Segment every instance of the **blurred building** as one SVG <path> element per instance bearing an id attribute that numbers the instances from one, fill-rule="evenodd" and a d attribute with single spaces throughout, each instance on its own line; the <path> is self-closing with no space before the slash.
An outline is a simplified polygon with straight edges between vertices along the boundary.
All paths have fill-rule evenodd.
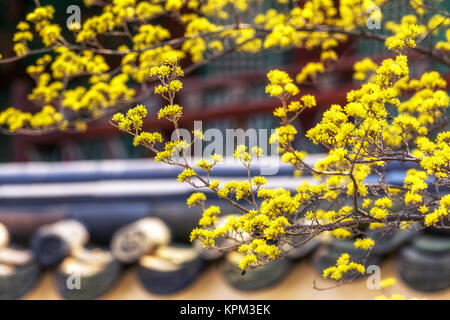
<path id="1" fill-rule="evenodd" d="M 286 70 L 292 75 L 298 73 L 303 65 L 310 61 L 318 61 L 317 51 L 295 50 L 286 51 L 272 50 L 255 54 L 233 53 L 202 67 L 184 79 L 184 88 L 178 98 L 185 111 L 180 125 L 191 130 L 194 120 L 200 120 L 204 129 L 212 127 L 224 130 L 228 128 L 238 128 L 273 129 L 278 125 L 272 113 L 278 101 L 267 96 L 264 91 L 267 80 L 266 73 L 274 67 Z M 57 161 L 66 160 L 139 158 L 151 156 L 144 148 L 133 148 L 130 137 L 120 132 L 108 123 L 108 118 L 90 125 L 86 132 L 74 134 L 64 133 L 54 133 L 41 136 L 0 136 L 2 147 L 1 161 Z M 323 151 L 300 137 L 314 124 L 318 121 L 323 110 L 332 103 L 344 103 L 347 92 L 357 86 L 352 79 L 352 65 L 359 57 L 369 55 L 380 58 L 384 48 L 382 43 L 352 39 L 339 47 L 340 58 L 339 62 L 331 66 L 332 72 L 319 77 L 315 84 L 301 87 L 301 94 L 310 93 L 316 96 L 319 107 L 304 113 L 295 124 L 298 129 L 300 139 L 296 142 L 301 148 L 311 152 Z M 1 109 L 11 105 L 32 111 L 37 109 L 25 99 L 33 84 L 24 71 L 26 65 L 32 62 L 35 56 L 10 65 L 0 66 L 1 78 L 0 101 Z M 15 26 L 34 6 L 33 1 L 18 0 L 1 2 L 0 43 L 2 48 L 12 48 L 11 37 L 15 30 Z M 385 19 L 394 19 L 398 20 L 408 12 L 408 0 L 390 1 L 383 10 Z M 42 1 L 42 5 L 51 4 L 56 7 L 56 20 L 65 21 L 67 6 L 82 1 L 57 0 L 59 1 Z M 147 121 L 145 128 L 151 130 L 161 130 L 170 138 L 171 129 L 167 121 L 159 121 L 154 118 Z M 430 62 L 422 57 L 418 57 L 413 63 L 412 74 L 419 74 L 429 67 Z M 155 113 L 161 105 L 156 96 L 141 102 L 145 104 Z M 182 34 L 183 30 L 170 21 L 170 28 L 173 34 Z M 261 6 L 260 11 L 274 5 L 274 0 L 266 0 Z M 441 2 L 442 6 L 450 7 L 450 2 Z M 12 55 L 12 52 L 3 52 L 3 56 Z M 89 14 L 95 14 L 95 9 L 89 9 Z M 440 66 L 435 66 L 445 72 Z"/>

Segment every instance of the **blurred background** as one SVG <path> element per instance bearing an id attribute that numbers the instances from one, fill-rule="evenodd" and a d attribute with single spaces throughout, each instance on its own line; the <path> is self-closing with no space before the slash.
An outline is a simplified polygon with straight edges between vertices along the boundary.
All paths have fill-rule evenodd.
<path id="1" fill-rule="evenodd" d="M 82 133 L 54 133 L 38 136 L 0 135 L 0 222 L 7 228 L 8 240 L 4 247 L 13 250 L 0 255 L 0 297 L 39 299 L 76 298 L 144 299 L 148 298 L 233 299 L 249 298 L 280 299 L 347 299 L 372 298 L 390 291 L 368 290 L 365 280 L 327 290 L 315 290 L 313 280 L 318 278 L 324 263 L 323 259 L 345 249 L 345 245 L 317 244 L 285 263 L 242 277 L 232 257 L 210 256 L 201 250 L 190 246 L 188 236 L 200 217 L 198 210 L 186 208 L 185 202 L 192 190 L 181 186 L 174 180 L 179 171 L 155 164 L 146 148 L 134 148 L 131 137 L 120 132 L 105 119 L 94 122 Z M 275 67 L 296 74 L 306 62 L 317 61 L 318 51 L 297 50 L 266 51 L 256 54 L 233 53 L 202 67 L 183 79 L 184 87 L 177 102 L 185 108 L 181 126 L 191 130 L 195 119 L 202 121 L 203 129 L 216 128 L 224 131 L 229 128 L 273 129 L 278 125 L 272 113 L 277 101 L 265 95 L 266 73 Z M 387 268 L 382 278 L 394 276 L 398 280 L 391 291 L 409 296 L 450 299 L 450 249 L 448 232 L 428 232 L 423 240 L 419 235 L 392 235 L 379 257 Z M 332 68 L 332 72 L 320 76 L 316 82 L 300 87 L 302 94 L 309 93 L 317 97 L 318 108 L 308 109 L 294 124 L 298 130 L 297 148 L 312 153 L 311 161 L 324 150 L 301 137 L 306 131 L 319 121 L 322 113 L 331 103 L 344 104 L 348 91 L 359 86 L 352 78 L 354 62 L 368 55 L 376 62 L 386 56 L 383 44 L 352 39 L 339 47 L 340 60 Z M 13 106 L 25 111 L 38 111 L 26 98 L 34 83 L 24 70 L 36 57 L 31 57 L 9 64 L 0 65 L 0 110 Z M 0 0 L 0 47 L 4 57 L 14 55 L 12 38 L 18 22 L 35 7 L 32 0 Z M 55 21 L 65 26 L 68 5 L 77 4 L 82 8 L 83 19 L 98 12 L 94 9 L 86 9 L 81 1 L 71 0 L 41 1 L 42 5 L 51 4 L 56 8 Z M 450 84 L 450 73 L 442 66 L 414 54 L 410 56 L 412 77 L 432 68 L 441 72 Z M 410 10 L 406 0 L 390 1 L 383 11 L 386 20 L 398 20 Z M 170 136 L 172 129 L 166 122 L 148 118 L 143 129 L 159 130 Z M 274 185 L 287 186 L 294 172 L 290 167 L 281 166 Z M 247 173 L 230 165 L 215 173 L 222 177 L 244 177 Z M 173 20 L 161 21 L 175 36 L 183 34 L 182 26 Z M 173 247 L 173 251 L 163 249 L 144 259 L 153 242 Z M 153 96 L 142 102 L 154 112 L 162 104 L 158 97 Z M 418 275 L 423 268 L 435 271 L 430 279 L 422 279 Z M 392 174 L 392 180 L 402 181 L 403 170 L 395 169 Z M 275 5 L 274 1 L 266 0 L 261 4 L 261 12 Z M 414 247 L 414 253 L 407 252 L 397 256 L 401 246 Z M 121 262 L 111 251 L 127 252 Z M 322 288 L 334 287 L 333 283 L 316 284 Z M 444 1 L 439 4 L 450 11 L 450 2 Z M 113 237 L 117 236 L 118 249 L 111 245 Z M 224 214 L 233 213 L 233 208 L 223 207 Z M 443 39 L 445 34 L 438 34 L 432 41 Z M 52 257 L 38 259 L 35 254 Z M 108 60 L 111 66 L 121 61 Z M 67 288 L 70 281 L 76 289 Z M 182 63 L 186 66 L 192 63 L 187 60 Z M 75 226 L 68 222 L 81 223 Z"/>

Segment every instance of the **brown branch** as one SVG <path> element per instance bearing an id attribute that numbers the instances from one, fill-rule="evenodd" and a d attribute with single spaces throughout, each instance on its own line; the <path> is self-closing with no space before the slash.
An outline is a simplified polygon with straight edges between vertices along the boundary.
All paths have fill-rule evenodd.
<path id="1" fill-rule="evenodd" d="M 374 222 L 395 222 L 400 221 L 407 222 L 422 221 L 425 219 L 425 215 L 412 214 L 408 214 L 404 215 L 390 215 L 380 220 L 375 218 L 368 217 L 356 218 L 349 221 L 345 221 L 337 223 L 334 222 L 322 225 L 309 225 L 293 224 L 285 227 L 286 230 L 292 231 L 305 229 L 308 230 L 320 230 L 321 232 L 333 230 L 339 228 L 348 228 L 357 227 L 363 224 L 368 224 Z"/>

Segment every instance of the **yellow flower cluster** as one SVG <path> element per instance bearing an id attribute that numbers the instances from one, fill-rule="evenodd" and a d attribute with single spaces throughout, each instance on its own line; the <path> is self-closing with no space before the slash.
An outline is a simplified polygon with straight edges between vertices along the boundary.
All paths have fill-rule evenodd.
<path id="1" fill-rule="evenodd" d="M 390 278 L 383 279 L 380 283 L 380 287 L 384 289 L 385 288 L 391 287 L 391 286 L 395 285 L 396 281 L 396 279 L 392 277 L 388 277 Z"/>
<path id="2" fill-rule="evenodd" d="M 428 226 L 435 224 L 442 218 L 449 215 L 450 209 L 450 194 L 447 194 L 441 198 L 439 207 L 434 210 L 434 211 L 430 213 L 425 216 L 425 225 Z"/>
<path id="3" fill-rule="evenodd" d="M 400 24 L 397 24 L 391 21 L 386 24 L 386 28 L 393 32 L 394 35 L 386 39 L 385 44 L 388 49 L 403 49 L 408 47 L 415 48 L 416 44 L 414 38 L 418 37 L 426 32 L 426 27 L 417 25 L 417 17 L 412 15 L 408 15 L 403 17 Z"/>
<path id="4" fill-rule="evenodd" d="M 158 119 L 165 118 L 171 121 L 174 121 L 180 118 L 182 115 L 183 108 L 177 104 L 173 104 L 175 105 L 168 105 L 160 109 L 158 113 Z"/>
<path id="5" fill-rule="evenodd" d="M 409 0 L 409 4 L 415 11 L 418 15 L 423 15 L 425 14 L 425 10 L 423 6 L 424 5 L 424 1 L 422 0 Z"/>
<path id="6" fill-rule="evenodd" d="M 154 93 L 160 95 L 171 104 L 160 109 L 158 113 L 158 119 L 165 118 L 175 123 L 182 115 L 183 107 L 173 103 L 175 94 L 182 89 L 182 82 L 176 78 L 182 77 L 184 73 L 178 65 L 178 55 L 171 55 L 166 57 L 165 63 L 162 65 L 152 67 L 149 72 L 149 76 L 158 78 L 162 84 L 155 87 Z"/>
<path id="7" fill-rule="evenodd" d="M 134 0 L 117 0 L 110 4 L 104 5 L 103 12 L 99 15 L 95 15 L 87 19 L 82 25 L 81 30 L 76 34 L 76 42 L 95 42 L 97 36 L 112 31 L 116 28 L 121 27 L 125 23 L 139 17 L 137 14 L 136 1 Z M 141 4 L 140 12 L 146 11 L 143 9 Z"/>
<path id="8" fill-rule="evenodd" d="M 286 124 L 288 125 L 281 126 L 277 128 L 276 128 L 275 132 L 271 135 L 269 140 L 270 144 L 274 144 L 278 143 L 280 151 L 284 151 L 286 146 L 293 141 L 297 132 L 296 128 L 292 125 L 290 124 Z"/>
<path id="9" fill-rule="evenodd" d="M 337 261 L 335 266 L 329 267 L 323 271 L 323 278 L 330 278 L 336 280 L 340 280 L 344 274 L 350 271 L 355 271 L 361 274 L 365 274 L 365 267 L 358 263 L 350 262 L 350 257 L 347 253 L 343 253 Z"/>
<path id="10" fill-rule="evenodd" d="M 188 39 L 183 43 L 182 49 L 184 52 L 188 52 L 191 56 L 193 61 L 196 62 L 203 60 L 205 52 L 208 48 L 208 42 L 204 38 L 197 36 L 200 34 L 216 32 L 220 28 L 206 18 L 204 17 L 199 17 L 194 19 L 187 24 L 186 29 L 185 35 Z"/>
<path id="11" fill-rule="evenodd" d="M 387 209 L 392 207 L 392 200 L 387 197 L 382 197 L 384 198 L 380 198 L 375 201 L 374 205 L 381 208 Z"/>
<path id="12" fill-rule="evenodd" d="M 193 169 L 188 168 L 186 169 L 185 169 L 178 175 L 177 179 L 180 183 L 181 182 L 189 181 L 191 177 L 195 176 L 196 174 Z"/>
<path id="13" fill-rule="evenodd" d="M 200 192 L 195 192 L 197 193 L 193 193 L 187 200 L 187 203 L 188 207 L 196 206 L 205 201 L 206 201 L 206 196 L 204 193 Z"/>
<path id="14" fill-rule="evenodd" d="M 239 51 L 251 53 L 256 53 L 260 51 L 262 47 L 262 40 L 256 36 L 256 30 L 247 28 L 248 29 L 243 29 L 237 30 L 232 30 L 231 33 L 230 38 L 234 38 L 237 45 L 239 45 L 238 48 Z M 217 50 L 222 52 L 223 46 Z M 210 42 L 210 47 L 212 44 Z M 228 32 L 225 33 L 228 34 Z"/>
<path id="15" fill-rule="evenodd" d="M 166 63 L 162 65 L 152 67 L 149 72 L 149 76 L 153 77 L 157 77 L 163 82 L 167 77 L 167 79 L 173 74 L 174 77 L 182 77 L 184 74 L 183 70 L 178 66 L 176 65 L 177 61 L 177 60 L 173 61 L 174 56 L 172 55 L 166 58 Z M 166 86 L 167 90 L 165 91 L 169 90 L 170 84 L 175 81 L 180 82 L 179 80 L 173 80 L 171 81 L 170 81 L 168 86 Z M 175 55 L 175 59 L 179 59 L 176 57 Z"/>
<path id="16" fill-rule="evenodd" d="M 90 51 L 84 50 L 80 56 L 66 47 L 60 47 L 54 50 L 58 54 L 51 66 L 52 74 L 55 79 L 59 79 L 75 77 L 82 74 L 102 74 L 109 71 L 109 67 L 102 55 L 97 55 Z"/>
<path id="17" fill-rule="evenodd" d="M 254 266 L 258 262 L 258 258 L 261 260 L 268 259 L 269 261 L 277 258 L 281 251 L 276 245 L 269 245 L 266 240 L 260 239 L 255 239 L 249 244 L 243 244 L 239 247 L 238 251 L 246 255 L 246 257 L 239 263 L 239 267 L 244 270 L 248 269 L 249 267 Z"/>
<path id="18" fill-rule="evenodd" d="M 102 111 L 103 109 L 115 106 L 122 103 L 128 103 L 132 101 L 135 96 L 135 89 L 129 88 L 127 84 L 129 77 L 125 74 L 119 74 L 111 79 L 103 78 L 90 78 L 96 81 L 87 89 L 84 87 L 78 87 L 65 91 L 63 95 L 63 99 L 62 103 L 64 107 L 67 107 L 75 111 L 82 110 L 88 110 L 95 114 Z"/>
<path id="19" fill-rule="evenodd" d="M 243 163 L 248 162 L 251 160 L 251 156 L 250 155 L 247 151 L 247 147 L 244 145 L 238 145 L 235 150 L 234 155 L 235 158 L 242 161 Z"/>
<path id="20" fill-rule="evenodd" d="M 152 77 L 150 70 L 154 67 L 166 63 L 169 58 L 176 57 L 179 59 L 184 58 L 185 54 L 179 50 L 174 50 L 169 46 L 158 46 L 158 45 L 154 48 L 145 50 L 140 54 L 136 52 L 127 53 L 122 59 L 122 72 L 128 75 L 137 82 L 140 83 L 150 80 L 149 78 Z"/>
<path id="21" fill-rule="evenodd" d="M 339 15 L 343 18 L 338 18 L 338 7 L 331 1 L 312 0 L 304 2 L 303 6 L 296 6 L 290 10 L 287 6 L 284 10 L 269 9 L 264 13 L 258 14 L 254 19 L 255 24 L 270 30 L 264 41 L 264 48 L 279 47 L 283 48 L 296 46 L 298 47 L 303 46 L 308 49 L 321 45 L 325 52 L 323 59 L 334 59 L 335 52 L 327 49 L 338 45 L 337 41 L 345 41 L 346 36 L 342 34 L 331 35 L 324 32 L 306 32 L 301 29 L 306 28 L 312 28 L 319 25 L 325 24 L 335 26 L 348 26 L 351 19 L 353 24 L 355 18 L 366 13 L 360 8 L 358 13 L 349 15 Z M 349 5 L 345 1 L 341 3 L 339 10 L 345 10 Z M 289 1 L 278 1 L 286 5 Z M 355 2 L 350 5 L 356 7 Z"/>
<path id="22" fill-rule="evenodd" d="M 320 56 L 320 60 L 323 61 L 336 61 L 338 60 L 338 56 L 336 52 L 333 50 L 327 50 L 322 52 Z"/>
<path id="23" fill-rule="evenodd" d="M 237 200 L 244 199 L 250 196 L 251 192 L 253 191 L 251 183 L 248 180 L 240 182 L 234 180 L 226 183 L 224 185 L 217 193 L 219 197 L 224 198 L 225 198 L 230 196 L 230 198 L 234 192 L 234 194 Z"/>
<path id="24" fill-rule="evenodd" d="M 374 245 L 375 244 L 374 240 L 369 238 L 365 238 L 363 239 L 359 238 L 354 242 L 354 246 L 357 248 L 364 249 L 362 250 L 367 250 L 371 249 Z"/>
<path id="25" fill-rule="evenodd" d="M 28 95 L 28 99 L 34 102 L 46 104 L 50 103 L 56 100 L 60 97 L 63 87 L 63 83 L 60 81 L 55 81 L 51 82 L 51 75 L 45 72 L 38 75 L 36 77 L 37 86 L 33 88 L 32 92 Z M 33 71 L 32 69 L 27 71 Z"/>
<path id="26" fill-rule="evenodd" d="M 315 210 L 317 211 L 308 211 L 305 215 L 306 219 L 318 221 L 322 222 L 327 223 L 333 222 L 337 220 L 345 222 L 346 221 L 350 221 L 354 218 L 351 217 L 345 218 L 344 217 L 354 210 L 351 206 L 344 206 L 337 211 L 330 210 L 332 211 L 327 211 L 320 209 Z M 335 229 L 335 236 L 339 238 L 345 238 L 352 235 L 348 230 L 341 228 L 337 228 L 339 229 Z M 327 190 L 327 186 L 323 186 L 323 191 Z"/>
<path id="27" fill-rule="evenodd" d="M 154 133 L 146 132 L 141 132 L 140 134 L 135 136 L 133 140 L 133 145 L 135 146 L 144 145 L 142 146 L 147 146 L 151 148 L 157 142 L 162 142 L 162 135 L 158 132 L 152 132 Z"/>
<path id="28" fill-rule="evenodd" d="M 316 144 L 320 143 L 329 146 L 342 147 L 345 143 L 354 133 L 355 127 L 352 123 L 348 122 L 348 117 L 341 106 L 337 105 L 332 105 L 329 109 L 324 112 L 321 122 L 306 133 L 306 137 L 312 140 Z"/>
<path id="29" fill-rule="evenodd" d="M 143 2 L 139 2 L 136 7 L 136 8 L 135 12 L 137 17 L 142 20 L 149 20 L 163 14 L 165 12 L 164 11 L 161 5 L 155 3 Z"/>
<path id="30" fill-rule="evenodd" d="M 428 33 L 436 35 L 438 32 L 440 27 L 447 27 L 450 23 L 450 19 L 440 14 L 434 14 L 428 21 L 427 25 L 418 25 L 418 17 L 414 15 L 409 15 L 403 16 L 400 25 L 390 20 L 386 24 L 386 28 L 393 32 L 394 34 L 386 39 L 385 44 L 388 49 L 403 49 L 408 47 L 415 48 L 416 44 L 414 38 L 420 37 Z M 424 14 L 423 0 L 411 0 L 412 7 L 416 9 L 416 12 L 420 15 Z M 436 49 L 448 50 L 448 42 L 439 41 L 436 45 Z"/>
<path id="31" fill-rule="evenodd" d="M 342 228 L 337 228 L 331 232 L 333 235 L 334 236 L 337 238 L 343 239 L 351 237 L 353 235 L 349 230 Z"/>
<path id="32" fill-rule="evenodd" d="M 314 96 L 308 94 L 301 97 L 299 101 L 291 101 L 287 106 L 285 99 L 291 95 L 289 93 L 285 93 L 277 97 L 283 102 L 283 106 L 275 109 L 273 113 L 275 117 L 280 117 L 283 122 L 287 122 L 291 121 L 297 117 L 304 109 L 308 108 L 312 108 L 316 106 L 316 101 Z M 272 143 L 280 143 L 281 150 L 292 140 L 293 136 L 297 133 L 295 128 L 290 125 L 286 125 L 278 128 L 271 138 Z M 297 157 L 301 158 L 307 155 L 300 152 L 298 153 L 289 153 L 289 156 L 285 152 L 286 158 L 282 160 L 286 162 L 298 161 Z M 287 119 L 289 114 L 290 119 L 291 120 Z M 295 113 L 292 115 L 289 113 Z"/>
<path id="33" fill-rule="evenodd" d="M 170 32 L 166 29 L 158 25 L 141 25 L 139 29 L 137 34 L 133 38 L 133 44 L 134 42 L 133 48 L 137 50 L 147 48 L 171 37 Z"/>
<path id="34" fill-rule="evenodd" d="M 325 72 L 325 68 L 323 64 L 319 62 L 308 62 L 297 75 L 295 80 L 299 83 L 303 83 L 308 79 L 314 79 L 318 74 L 323 73 Z"/>
<path id="35" fill-rule="evenodd" d="M 409 76 L 409 70 L 407 62 L 407 57 L 404 55 L 397 55 L 395 60 L 391 59 L 387 59 L 383 60 L 381 64 L 377 70 L 376 83 L 380 88 L 385 90 L 381 93 L 386 95 L 390 100 L 387 100 L 391 102 L 392 97 L 397 92 L 390 92 L 388 91 L 391 86 L 395 88 L 395 83 L 400 80 Z M 398 105 L 398 103 L 394 103 L 392 104 Z"/>
<path id="36" fill-rule="evenodd" d="M 26 54 L 28 50 L 28 42 L 33 40 L 33 34 L 29 31 L 30 27 L 28 23 L 23 21 L 22 21 L 17 25 L 17 29 L 20 30 L 14 34 L 13 40 L 15 43 L 13 48 L 17 56 L 21 56 L 26 55 Z"/>
<path id="37" fill-rule="evenodd" d="M 446 32 L 446 41 L 438 41 L 436 44 L 436 49 L 440 50 L 449 51 L 450 51 L 450 30 L 449 28 Z"/>
<path id="38" fill-rule="evenodd" d="M 386 209 L 378 207 L 374 207 L 370 210 L 370 214 L 375 218 L 378 219 L 382 219 L 386 217 L 389 213 Z"/>
<path id="39" fill-rule="evenodd" d="M 41 7 L 36 7 L 34 11 L 30 13 L 26 16 L 26 20 L 35 24 L 35 29 L 39 34 L 45 46 L 50 46 L 54 44 L 60 38 L 61 32 L 61 27 L 57 24 L 53 24 L 49 22 L 53 18 L 55 10 L 52 6 L 39 6 Z"/>
<path id="40" fill-rule="evenodd" d="M 198 240 L 202 241 L 202 243 L 205 248 L 209 248 L 214 247 L 215 243 L 214 238 L 214 232 L 209 230 L 198 228 L 196 228 L 191 232 L 190 239 L 191 242 L 198 239 Z"/>
<path id="41" fill-rule="evenodd" d="M 258 262 L 257 257 L 253 254 L 247 254 L 239 263 L 239 267 L 244 270 L 246 270 L 250 267 L 252 266 L 256 266 L 257 262 Z"/>
<path id="42" fill-rule="evenodd" d="M 297 150 L 292 153 L 293 152 L 287 152 L 283 153 L 282 157 L 282 161 L 286 163 L 288 163 L 294 166 L 300 162 L 301 160 L 307 156 L 307 154 L 306 152 L 298 151 Z"/>
<path id="43" fill-rule="evenodd" d="M 37 80 L 39 77 L 45 70 L 48 64 L 52 61 L 52 57 L 50 55 L 46 54 L 45 55 L 41 57 L 36 60 L 36 65 L 29 65 L 26 70 L 29 75 L 34 79 Z"/>
<path id="44" fill-rule="evenodd" d="M 284 48 L 292 46 L 300 40 L 297 36 L 298 34 L 296 30 L 293 25 L 287 24 L 276 24 L 273 28 L 270 34 L 268 34 L 265 40 L 263 45 L 265 49 L 277 46 Z"/>
<path id="45" fill-rule="evenodd" d="M 426 170 L 429 175 L 434 175 L 440 179 L 448 179 L 450 172 L 449 168 L 450 160 L 450 131 L 446 131 L 438 134 L 434 144 L 426 138 L 417 139 L 417 145 L 423 156 L 423 158 L 420 163 L 422 167 Z"/>
<path id="46" fill-rule="evenodd" d="M 427 176 L 426 172 L 413 169 L 407 170 L 407 174 L 404 180 L 404 187 L 409 188 L 405 195 L 405 204 L 418 203 L 422 202 L 422 196 L 419 191 L 425 190 L 428 186 L 426 182 Z"/>
<path id="47" fill-rule="evenodd" d="M 213 162 L 206 160 L 202 158 L 195 164 L 197 167 L 201 168 L 205 171 L 208 172 L 212 170 L 214 165 Z"/>
<path id="48" fill-rule="evenodd" d="M 143 105 L 137 105 L 135 108 L 129 109 L 126 115 L 121 113 L 117 113 L 113 116 L 112 121 L 117 123 L 119 128 L 124 131 L 132 131 L 137 132 L 142 129 L 143 122 L 143 118 L 147 117 L 147 108 Z"/>
<path id="49" fill-rule="evenodd" d="M 428 21 L 427 26 L 428 30 L 432 32 L 435 35 L 437 35 L 439 30 L 437 29 L 442 26 L 446 28 L 449 24 L 450 26 L 450 19 L 448 16 L 446 17 L 440 14 L 434 14 Z"/>
<path id="50" fill-rule="evenodd" d="M 249 181 L 231 181 L 226 183 L 217 193 L 220 197 L 231 197 L 234 192 L 237 200 L 250 197 L 251 194 L 257 191 L 257 196 L 263 198 L 259 210 L 252 210 L 239 217 L 233 216 L 229 217 L 225 224 L 217 227 L 208 234 L 210 237 L 208 241 L 214 241 L 215 238 L 231 232 L 244 233 L 251 236 L 258 234 L 264 236 L 247 245 L 241 245 L 240 252 L 246 255 L 241 262 L 241 267 L 244 269 L 257 264 L 257 262 L 266 262 L 275 259 L 279 252 L 279 248 L 275 245 L 267 245 L 267 241 L 274 241 L 285 234 L 285 228 L 290 225 L 290 216 L 297 211 L 300 205 L 314 197 L 319 197 L 326 192 L 326 187 L 322 185 L 311 185 L 304 183 L 297 188 L 297 193 L 292 197 L 289 191 L 282 189 L 259 189 L 259 187 L 267 182 L 265 178 L 261 177 L 255 177 Z M 215 208 L 213 214 L 209 214 L 209 210 L 206 210 L 200 224 L 207 227 L 216 221 L 214 217 L 219 213 Z M 192 235 L 192 239 L 204 238 L 204 234 L 196 230 Z M 188 202 L 194 203 L 198 197 L 200 202 L 203 196 L 193 196 Z M 214 188 L 218 186 L 218 181 L 215 180 L 214 186 L 209 186 Z"/>
<path id="51" fill-rule="evenodd" d="M 301 194 L 297 194 L 296 196 L 292 197 L 289 191 L 282 189 L 271 190 L 267 189 L 261 189 L 258 193 L 258 197 L 265 198 L 260 207 L 260 212 L 268 216 L 275 217 L 286 214 L 292 214 L 296 212 L 300 205 Z"/>
<path id="52" fill-rule="evenodd" d="M 322 171 L 329 170 L 327 169 L 333 168 L 337 170 L 344 170 L 349 164 L 348 160 L 345 159 L 348 153 L 349 152 L 345 149 L 341 148 L 335 148 L 337 149 L 330 150 L 329 154 L 324 158 L 323 159 L 319 159 L 315 164 L 315 169 Z"/>
<path id="53" fill-rule="evenodd" d="M 164 151 L 160 151 L 156 154 L 155 159 L 155 161 L 169 161 L 173 156 L 177 156 L 181 153 L 182 153 L 191 146 L 186 141 L 182 140 L 176 140 L 174 141 L 170 141 L 166 142 L 164 149 Z"/>
<path id="54" fill-rule="evenodd" d="M 166 4 L 165 5 L 165 9 L 170 11 L 171 10 L 180 10 L 182 8 L 184 0 L 167 0 Z"/>
<path id="55" fill-rule="evenodd" d="M 256 176 L 252 178 L 252 184 L 253 184 L 258 187 L 264 185 L 268 183 L 266 178 L 261 176 Z"/>
<path id="56" fill-rule="evenodd" d="M 368 73 L 375 72 L 379 66 L 371 60 L 373 59 L 368 58 L 365 58 L 356 62 L 354 65 L 354 70 L 355 72 L 353 76 L 354 79 L 362 81 L 367 79 Z"/>
<path id="57" fill-rule="evenodd" d="M 41 23 L 45 24 L 45 21 L 53 19 L 54 14 L 55 10 L 52 6 L 43 6 L 39 7 L 36 7 L 34 11 L 30 13 L 26 16 L 26 20 L 37 24 Z"/>
<path id="58" fill-rule="evenodd" d="M 264 237 L 269 240 L 273 240 L 277 239 L 278 236 L 285 233 L 284 227 L 290 224 L 286 217 L 281 216 L 274 219 L 270 222 L 264 230 Z M 262 208 L 260 212 L 263 212 Z"/>
<path id="59" fill-rule="evenodd" d="M 268 74 L 269 83 L 266 87 L 266 91 L 270 96 L 274 96 L 280 98 L 286 99 L 290 96 L 294 96 L 298 94 L 299 90 L 297 86 L 293 83 L 293 81 L 287 73 L 283 71 L 277 70 L 271 70 Z"/>
<path id="60" fill-rule="evenodd" d="M 60 126 L 64 124 L 64 118 L 62 114 L 56 111 L 53 106 L 49 105 L 45 105 L 42 110 L 34 114 L 23 112 L 17 109 L 13 108 L 8 108 L 0 113 L 0 125 L 4 126 L 12 132 L 14 132 L 22 128 L 29 128 L 40 129 L 52 126 Z"/>
<path id="61" fill-rule="evenodd" d="M 210 206 L 210 207 L 203 211 L 203 213 L 202 217 L 199 222 L 199 225 L 202 226 L 207 226 L 214 225 L 217 221 L 217 215 L 221 214 L 220 213 L 220 207 L 216 206 Z"/>

